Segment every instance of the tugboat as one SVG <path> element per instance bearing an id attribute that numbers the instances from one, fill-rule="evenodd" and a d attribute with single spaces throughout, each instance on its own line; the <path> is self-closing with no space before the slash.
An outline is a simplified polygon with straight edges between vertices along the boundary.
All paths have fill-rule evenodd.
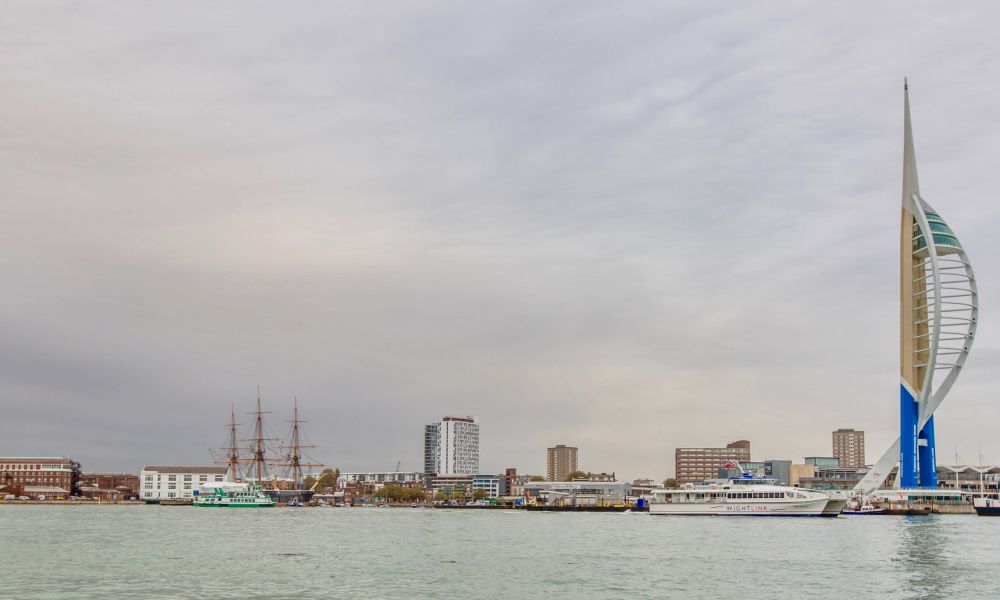
<path id="1" fill-rule="evenodd" d="M 984 497 L 975 497 L 973 500 L 973 506 L 978 516 L 1000 516 L 1000 500 Z"/>
<path id="2" fill-rule="evenodd" d="M 197 507 L 275 507 L 275 501 L 263 492 L 257 484 L 249 483 L 220 482 L 203 485 L 193 503 Z"/>
<path id="3" fill-rule="evenodd" d="M 847 507 L 841 514 L 850 515 L 883 515 L 887 514 L 886 509 L 880 507 L 867 499 L 861 500 L 854 499 L 848 508 Z"/>

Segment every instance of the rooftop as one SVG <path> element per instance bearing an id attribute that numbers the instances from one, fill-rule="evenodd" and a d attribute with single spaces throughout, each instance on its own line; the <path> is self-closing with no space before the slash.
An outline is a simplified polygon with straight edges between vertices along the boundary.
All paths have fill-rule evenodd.
<path id="1" fill-rule="evenodd" d="M 144 466 L 142 471 L 151 471 L 163 473 L 180 474 L 226 474 L 229 467 L 215 466 L 205 466 L 201 467 L 195 466 Z"/>

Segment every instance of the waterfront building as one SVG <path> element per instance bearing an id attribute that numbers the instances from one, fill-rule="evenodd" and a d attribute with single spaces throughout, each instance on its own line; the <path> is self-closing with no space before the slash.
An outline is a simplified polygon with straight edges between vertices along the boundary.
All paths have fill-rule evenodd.
<path id="1" fill-rule="evenodd" d="M 109 501 L 135 499 L 140 497 L 139 486 L 139 476 L 134 474 L 120 473 L 88 473 L 80 476 L 79 493 L 84 497 Z"/>
<path id="2" fill-rule="evenodd" d="M 403 472 L 393 471 L 391 472 L 341 472 L 337 480 L 337 488 L 341 489 L 348 486 L 359 485 L 379 490 L 386 485 L 396 485 L 402 487 L 411 487 L 428 488 L 429 477 L 423 472 Z"/>
<path id="3" fill-rule="evenodd" d="M 750 442 L 746 440 L 741 440 L 730 443 L 725 448 L 675 448 L 675 477 L 679 485 L 690 483 L 699 483 L 709 479 L 717 478 L 720 470 L 735 462 L 741 463 L 750 461 Z"/>
<path id="4" fill-rule="evenodd" d="M 472 481 L 472 493 L 475 494 L 476 490 L 483 490 L 488 498 L 496 498 L 508 495 L 507 486 L 507 480 L 505 475 L 477 474 Z"/>
<path id="5" fill-rule="evenodd" d="M 775 480 L 778 485 L 788 486 L 790 482 L 790 472 L 791 460 L 766 460 L 764 463 L 764 476 Z"/>
<path id="6" fill-rule="evenodd" d="M 578 448 L 568 446 L 561 444 L 547 449 L 547 458 L 546 481 L 564 481 L 568 479 L 568 475 L 573 472 L 578 470 Z"/>
<path id="7" fill-rule="evenodd" d="M 812 465 L 817 468 L 836 468 L 842 466 L 840 463 L 838 458 L 834 457 L 821 457 L 813 456 L 813 457 L 804 457 L 804 463 L 808 465 Z"/>
<path id="8" fill-rule="evenodd" d="M 628 482 L 592 482 L 584 481 L 552 482 L 528 482 L 524 484 L 524 493 L 526 497 L 536 499 L 544 503 L 549 504 L 568 506 L 592 506 L 620 504 L 632 493 L 631 486 Z"/>
<path id="9" fill-rule="evenodd" d="M 1000 498 L 1000 466 L 978 466 L 964 465 L 956 466 L 938 465 L 938 480 L 939 488 L 945 488 L 961 491 L 967 500 L 974 496 L 982 495 L 992 498 Z"/>
<path id="10" fill-rule="evenodd" d="M 838 458 L 841 467 L 862 467 L 866 465 L 865 448 L 865 436 L 864 431 L 843 428 L 832 431 L 832 452 L 833 456 Z"/>
<path id="11" fill-rule="evenodd" d="M 140 496 L 144 500 L 156 500 L 180 498 L 193 498 L 195 490 L 205 483 L 213 483 L 225 481 L 228 467 L 222 466 L 144 466 L 138 476 L 142 487 Z"/>
<path id="12" fill-rule="evenodd" d="M 815 466 L 811 464 L 789 464 L 789 485 L 793 487 L 799 487 L 802 479 L 810 478 L 815 476 Z"/>
<path id="13" fill-rule="evenodd" d="M 475 417 L 468 416 L 462 417 L 446 416 L 439 422 L 426 425 L 424 439 L 424 473 L 446 476 L 457 475 L 476 475 L 479 470 L 479 425 Z"/>
<path id="14" fill-rule="evenodd" d="M 0 485 L 4 486 L 4 493 L 22 493 L 23 488 L 30 487 L 37 488 L 41 487 L 50 488 L 49 495 L 56 495 L 67 496 L 74 490 L 79 472 L 78 464 L 71 459 L 64 457 L 0 457 Z"/>
<path id="15" fill-rule="evenodd" d="M 836 467 L 816 466 L 813 475 L 800 477 L 798 484 L 802 487 L 818 489 L 826 489 L 849 490 L 853 489 L 868 470 L 864 467 Z"/>
<path id="16" fill-rule="evenodd" d="M 442 493 L 449 495 L 456 493 L 464 494 L 467 497 L 471 498 L 473 491 L 473 482 L 474 476 L 470 475 L 438 475 L 431 478 L 431 488 L 434 494 Z"/>
<path id="17" fill-rule="evenodd" d="M 977 328 L 979 298 L 971 262 L 958 238 L 941 216 L 922 196 L 919 189 L 909 103 L 908 86 L 904 84 L 904 135 L 902 200 L 900 241 L 900 437 L 891 445 L 857 486 L 859 492 L 870 492 L 881 486 L 895 464 L 899 465 L 898 485 L 903 488 L 937 488 L 936 448 L 934 414 L 955 382 L 967 359 Z"/>
<path id="18" fill-rule="evenodd" d="M 653 489 L 660 487 L 660 482 L 652 479 L 644 478 L 632 480 L 630 487 L 630 494 L 636 497 L 640 497 L 652 495 Z"/>

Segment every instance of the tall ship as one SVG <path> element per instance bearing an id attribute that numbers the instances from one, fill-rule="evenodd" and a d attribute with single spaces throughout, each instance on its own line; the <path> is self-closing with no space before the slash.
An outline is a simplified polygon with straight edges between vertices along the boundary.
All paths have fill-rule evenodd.
<path id="1" fill-rule="evenodd" d="M 650 502 L 649 511 L 651 515 L 743 516 L 791 516 L 836 517 L 842 512 L 848 499 L 831 496 L 819 491 L 777 485 L 775 479 L 755 476 L 744 472 L 740 476 L 708 481 L 701 484 L 687 484 L 677 489 L 658 489 L 653 491 L 654 499 Z"/>
<path id="2" fill-rule="evenodd" d="M 232 409 L 227 442 L 223 449 L 227 453 L 216 461 L 228 465 L 227 473 L 230 484 L 241 484 L 266 496 L 276 503 L 293 505 L 310 501 L 315 492 L 303 486 L 304 468 L 321 467 L 321 463 L 314 462 L 305 454 L 305 450 L 314 446 L 303 442 L 303 436 L 300 426 L 304 422 L 299 417 L 297 398 L 295 399 L 289 434 L 283 439 L 270 436 L 262 417 L 270 411 L 263 411 L 259 389 L 255 409 L 249 413 L 255 418 L 247 437 L 241 438 L 235 418 L 235 408 Z M 218 494 L 217 490 L 211 489 L 207 493 Z"/>

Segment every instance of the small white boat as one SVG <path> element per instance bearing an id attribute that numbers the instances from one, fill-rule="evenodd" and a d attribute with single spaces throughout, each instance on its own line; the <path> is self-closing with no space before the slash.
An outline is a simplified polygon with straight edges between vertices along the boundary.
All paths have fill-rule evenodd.
<path id="1" fill-rule="evenodd" d="M 859 502 L 855 501 L 847 508 L 842 513 L 846 515 L 882 515 L 887 514 L 886 509 L 882 508 L 866 499 L 866 500 Z"/>

